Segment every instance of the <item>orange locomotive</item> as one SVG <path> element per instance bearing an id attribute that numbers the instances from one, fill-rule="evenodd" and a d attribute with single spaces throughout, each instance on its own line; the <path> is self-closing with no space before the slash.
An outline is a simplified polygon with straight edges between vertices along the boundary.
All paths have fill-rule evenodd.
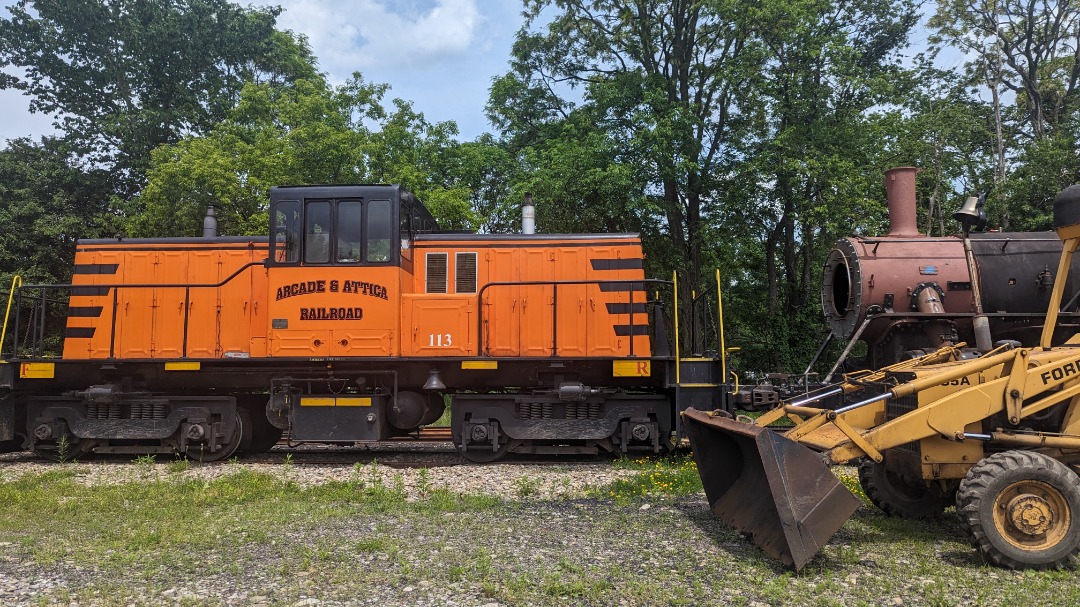
<path id="1" fill-rule="evenodd" d="M 205 460 L 222 459 L 239 450 L 268 450 L 288 429 L 291 440 L 342 443 L 379 440 L 416 431 L 444 414 L 444 395 L 452 395 L 452 433 L 459 450 L 470 459 L 487 462 L 508 452 L 591 453 L 599 449 L 661 451 L 671 447 L 678 409 L 723 398 L 716 359 L 682 359 L 669 353 L 657 296 L 674 293 L 670 281 L 645 280 L 640 238 L 633 234 L 545 235 L 484 235 L 440 232 L 426 207 L 399 186 L 278 186 L 270 191 L 270 239 L 226 237 L 86 240 L 78 242 L 72 285 L 25 285 L 13 290 L 16 298 L 0 371 L 0 437 L 56 459 L 91 451 L 126 453 L 177 452 Z M 47 307 L 69 294 L 62 358 L 45 357 Z M 679 372 L 695 383 L 679 385 Z"/>

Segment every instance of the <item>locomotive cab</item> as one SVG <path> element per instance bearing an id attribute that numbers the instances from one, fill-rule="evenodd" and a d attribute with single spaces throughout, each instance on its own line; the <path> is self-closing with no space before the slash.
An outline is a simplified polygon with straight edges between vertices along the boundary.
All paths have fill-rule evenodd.
<path id="1" fill-rule="evenodd" d="M 404 277 L 412 272 L 411 244 L 416 232 L 435 230 L 436 223 L 426 208 L 401 186 L 299 186 L 271 188 L 271 226 L 270 255 L 267 262 L 268 290 L 268 356 L 276 357 L 400 356 L 400 316 L 398 312 Z"/>

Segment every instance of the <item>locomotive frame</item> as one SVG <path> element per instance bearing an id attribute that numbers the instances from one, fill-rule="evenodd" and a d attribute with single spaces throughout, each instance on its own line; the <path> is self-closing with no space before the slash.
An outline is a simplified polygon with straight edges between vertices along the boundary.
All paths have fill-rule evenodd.
<path id="1" fill-rule="evenodd" d="M 411 434 L 442 416 L 445 394 L 452 399 L 451 429 L 456 447 L 470 460 L 489 461 L 510 453 L 660 452 L 671 448 L 679 430 L 679 411 L 691 406 L 715 408 L 727 400 L 722 357 L 682 357 L 677 339 L 670 351 L 662 308 L 678 309 L 676 280 L 645 279 L 640 239 L 637 234 L 487 235 L 441 232 L 423 204 L 398 185 L 274 187 L 270 193 L 270 238 L 228 237 L 80 240 L 71 285 L 14 285 L 2 332 L 12 336 L 0 363 L 0 439 L 8 449 L 26 447 L 55 460 L 93 451 L 119 453 L 177 453 L 201 460 L 225 459 L 239 450 L 268 450 L 287 429 L 291 440 L 352 444 Z M 49 308 L 66 307 L 62 357 L 47 355 Z"/>

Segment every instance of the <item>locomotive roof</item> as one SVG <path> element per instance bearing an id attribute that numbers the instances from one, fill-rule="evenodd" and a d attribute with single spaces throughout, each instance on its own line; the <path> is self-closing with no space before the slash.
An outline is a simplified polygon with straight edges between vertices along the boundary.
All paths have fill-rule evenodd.
<path id="1" fill-rule="evenodd" d="M 539 241 L 554 240 L 616 240 L 639 239 L 640 233 L 606 233 L 584 234 L 522 234 L 518 233 L 504 234 L 488 234 L 448 232 L 416 234 L 416 241 L 510 241 L 533 240 Z"/>

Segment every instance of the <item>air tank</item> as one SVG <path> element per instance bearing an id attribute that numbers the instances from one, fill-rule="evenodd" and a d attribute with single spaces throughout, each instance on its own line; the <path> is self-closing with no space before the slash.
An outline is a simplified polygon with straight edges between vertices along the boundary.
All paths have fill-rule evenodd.
<path id="1" fill-rule="evenodd" d="M 1015 340 L 1024 345 L 1037 345 L 1049 299 L 1062 246 L 1054 232 L 1016 233 L 991 232 L 969 234 L 970 261 L 963 236 L 929 237 L 919 233 L 915 225 L 915 168 L 905 167 L 886 172 L 886 189 L 889 202 L 890 230 L 884 237 L 847 237 L 838 241 L 825 259 L 821 298 L 823 311 L 831 332 L 844 341 L 856 337 L 867 344 L 865 365 L 876 368 L 901 360 L 928 348 L 961 341 L 973 346 L 977 343 L 973 324 L 987 325 L 990 333 L 979 340 L 984 348 L 1000 340 Z M 1074 264 L 1063 301 L 1070 302 L 1076 292 L 1077 271 Z M 1076 311 L 1075 301 L 1067 311 Z"/>

